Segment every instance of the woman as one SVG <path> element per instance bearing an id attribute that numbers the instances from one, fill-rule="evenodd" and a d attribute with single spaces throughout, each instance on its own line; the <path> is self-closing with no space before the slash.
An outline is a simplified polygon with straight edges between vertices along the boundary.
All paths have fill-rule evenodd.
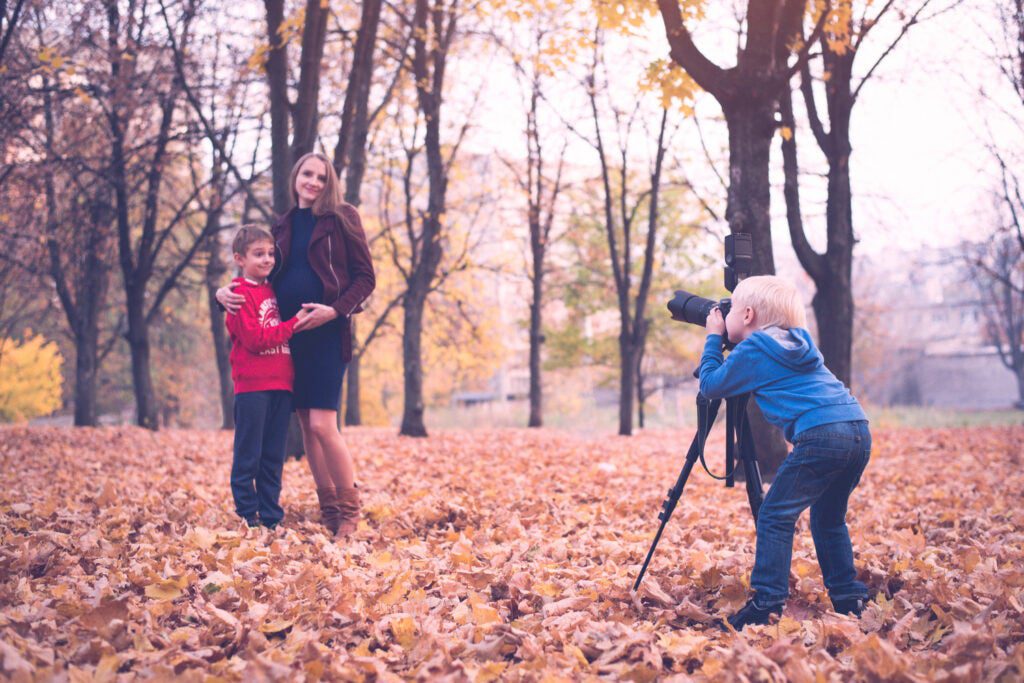
<path id="1" fill-rule="evenodd" d="M 312 152 L 301 157 L 292 169 L 290 183 L 293 206 L 272 228 L 276 246 L 275 265 L 270 277 L 283 321 L 305 308 L 310 314 L 297 325 L 289 346 L 295 369 L 293 404 L 299 420 L 306 456 L 315 481 L 324 525 L 336 536 L 345 537 L 356 529 L 361 504 L 354 483 L 354 465 L 336 425 L 343 374 L 352 354 L 349 315 L 362 310 L 360 305 L 375 288 L 375 275 L 365 235 L 357 210 L 340 199 L 338 179 L 326 156 Z M 232 314 L 244 299 L 227 287 L 219 289 L 215 298 Z"/>

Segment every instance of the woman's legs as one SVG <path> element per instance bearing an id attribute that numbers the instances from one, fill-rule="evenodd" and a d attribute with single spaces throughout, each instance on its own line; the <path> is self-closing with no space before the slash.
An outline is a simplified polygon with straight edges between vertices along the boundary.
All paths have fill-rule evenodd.
<path id="1" fill-rule="evenodd" d="M 310 427 L 309 409 L 301 409 L 296 411 L 300 426 L 306 458 L 316 485 L 318 489 L 334 487 L 331 478 L 325 465 L 323 451 L 318 440 Z"/>
<path id="2" fill-rule="evenodd" d="M 299 411 L 299 418 L 311 470 L 318 488 L 333 487 L 339 490 L 352 488 L 354 484 L 354 464 L 337 427 L 337 410 L 311 408 Z"/>

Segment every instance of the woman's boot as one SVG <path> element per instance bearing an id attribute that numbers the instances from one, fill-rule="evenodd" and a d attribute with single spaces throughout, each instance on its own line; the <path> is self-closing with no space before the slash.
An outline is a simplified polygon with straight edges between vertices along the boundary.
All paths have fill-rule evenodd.
<path id="1" fill-rule="evenodd" d="M 317 491 L 321 514 L 321 520 L 323 524 L 331 534 L 335 534 L 338 530 L 341 519 L 340 516 L 341 511 L 338 504 L 338 496 L 335 488 L 318 488 Z"/>
<path id="2" fill-rule="evenodd" d="M 361 510 L 358 487 L 338 489 L 336 499 L 339 512 L 339 522 L 336 533 L 336 537 L 346 537 L 355 531 L 358 524 L 360 509 Z"/>

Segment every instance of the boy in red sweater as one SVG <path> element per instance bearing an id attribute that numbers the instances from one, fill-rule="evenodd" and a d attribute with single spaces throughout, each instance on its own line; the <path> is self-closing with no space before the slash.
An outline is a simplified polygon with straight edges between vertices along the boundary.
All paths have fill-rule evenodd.
<path id="1" fill-rule="evenodd" d="M 234 410 L 235 430 L 231 485 L 236 511 L 250 526 L 263 525 L 273 529 L 284 516 L 279 503 L 286 439 L 291 409 L 294 372 L 288 344 L 296 323 L 306 315 L 303 311 L 281 324 L 275 294 L 267 280 L 275 261 L 275 242 L 270 232 L 258 226 L 246 225 L 239 229 L 233 241 L 234 260 L 242 274 L 234 291 L 245 296 L 245 301 L 236 314 L 225 316 L 232 344 L 230 358 L 235 394 Z"/>

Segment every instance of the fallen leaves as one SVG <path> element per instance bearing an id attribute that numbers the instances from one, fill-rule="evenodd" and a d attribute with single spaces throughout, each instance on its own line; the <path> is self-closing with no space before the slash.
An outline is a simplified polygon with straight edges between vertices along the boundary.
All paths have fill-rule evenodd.
<path id="1" fill-rule="evenodd" d="M 779 622 L 733 634 L 716 624 L 745 600 L 754 549 L 753 525 L 742 494 L 693 475 L 638 594 L 629 590 L 654 534 L 661 498 L 682 464 L 683 432 L 654 432 L 630 439 L 532 431 L 442 433 L 427 440 L 403 439 L 381 430 L 346 430 L 345 437 L 357 460 L 367 513 L 350 543 L 333 543 L 318 524 L 314 488 L 305 464 L 288 461 L 282 502 L 288 514 L 278 531 L 250 530 L 233 518 L 229 489 L 230 435 L 212 432 L 149 432 L 134 429 L 68 430 L 11 428 L 0 431 L 0 462 L 8 485 L 0 493 L 0 676 L 17 680 L 54 677 L 108 681 L 133 676 L 162 678 L 399 680 L 412 679 L 563 681 L 603 678 L 634 681 L 707 679 L 714 680 L 1019 680 L 1024 674 L 1024 478 L 1020 468 L 1024 429 L 882 431 L 849 515 L 860 574 L 875 596 L 860 621 L 831 612 L 804 518 L 797 532 L 788 608 Z"/>

